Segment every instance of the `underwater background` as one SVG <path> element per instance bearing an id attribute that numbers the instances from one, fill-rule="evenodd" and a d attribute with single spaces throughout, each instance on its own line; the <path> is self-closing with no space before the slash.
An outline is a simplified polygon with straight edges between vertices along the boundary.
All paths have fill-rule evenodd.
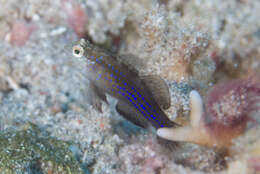
<path id="1" fill-rule="evenodd" d="M 260 27 L 260 0 L 82 0 L 0 0 L 0 174 L 7 174 L 120 174 L 260 174 Z M 171 130 L 167 135 L 169 139 L 181 141 L 175 150 L 163 148 L 156 140 L 156 133 L 138 127 L 122 118 L 115 110 L 116 99 L 107 96 L 109 104 L 102 102 L 102 112 L 97 111 L 87 103 L 89 82 L 85 76 L 86 70 L 72 55 L 67 46 L 72 44 L 81 38 L 87 39 L 96 46 L 107 50 L 115 55 L 133 55 L 129 56 L 121 56 L 122 61 L 128 62 L 138 70 L 139 75 L 157 75 L 165 80 L 170 89 L 171 107 L 165 111 L 171 120 L 178 123 L 181 128 L 175 136 L 176 130 Z"/>

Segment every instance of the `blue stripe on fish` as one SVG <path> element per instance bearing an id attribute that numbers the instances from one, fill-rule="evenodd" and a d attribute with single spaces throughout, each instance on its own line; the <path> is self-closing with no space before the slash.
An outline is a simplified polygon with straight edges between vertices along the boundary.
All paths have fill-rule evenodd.
<path id="1" fill-rule="evenodd" d="M 120 94 L 124 97 L 140 112 L 148 119 L 151 120 L 154 125 L 158 128 L 159 127 L 164 127 L 162 123 L 156 118 L 158 118 L 158 114 L 139 92 L 133 87 L 130 89 L 132 89 L 134 93 L 128 92 L 130 91 L 125 91 L 127 89 L 124 87 L 117 86 L 118 90 L 119 88 L 118 93 Z M 135 94 L 136 94 L 144 101 L 145 105 L 152 109 L 152 112 L 154 113 L 150 113 L 144 105 L 140 103 L 136 103 L 133 101 L 137 101 L 137 98 Z M 109 67 L 117 73 L 119 72 L 119 75 L 118 80 L 120 80 L 120 76 L 124 77 L 123 73 L 120 72 L 112 66 L 110 65 L 112 64 L 108 64 L 108 68 Z M 100 58 L 96 58 L 96 62 L 100 64 L 104 56 L 100 56 Z M 104 79 L 109 81 L 111 84 L 113 80 L 108 78 L 109 77 L 105 76 Z M 128 87 L 130 87 L 127 82 L 123 82 L 124 85 Z M 98 78 L 95 80 L 99 80 L 101 78 L 102 74 L 99 74 Z M 116 80 L 116 76 L 112 74 L 111 73 L 110 77 L 114 77 Z M 92 67 L 93 71 L 96 68 L 94 64 Z M 90 57 L 93 59 L 96 57 L 92 56 Z M 111 87 L 111 91 L 114 91 L 113 87 L 112 89 Z M 115 87 L 115 85 L 111 86 L 114 87 Z M 154 124 L 156 122 L 157 124 Z M 121 91 L 122 89 L 123 91 Z M 156 121 L 154 122 L 152 121 Z M 154 114 L 156 115 L 153 115 Z"/>

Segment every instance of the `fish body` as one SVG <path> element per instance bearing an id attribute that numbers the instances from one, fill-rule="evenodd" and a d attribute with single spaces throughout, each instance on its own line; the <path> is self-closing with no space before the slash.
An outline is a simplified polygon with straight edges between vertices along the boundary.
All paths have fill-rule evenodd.
<path id="1" fill-rule="evenodd" d="M 160 106 L 160 102 L 156 101 L 156 92 L 153 92 L 149 84 L 153 84 L 153 80 L 150 75 L 150 80 L 145 80 L 145 78 L 140 77 L 137 72 L 128 67 L 125 63 L 117 59 L 117 57 L 89 43 L 87 40 L 82 39 L 75 44 L 72 51 L 74 56 L 82 59 L 88 62 L 87 65 L 87 77 L 90 82 L 92 91 L 90 93 L 97 96 L 105 101 L 106 101 L 105 93 L 119 100 L 116 106 L 117 112 L 124 117 L 130 121 L 141 127 L 146 128 L 151 125 L 156 129 L 164 127 L 172 127 L 176 125 L 175 123 L 170 120 L 163 111 Z M 169 97 L 166 102 L 169 108 Z M 93 95 L 92 98 L 96 98 Z M 165 87 L 165 85 L 161 85 Z"/>

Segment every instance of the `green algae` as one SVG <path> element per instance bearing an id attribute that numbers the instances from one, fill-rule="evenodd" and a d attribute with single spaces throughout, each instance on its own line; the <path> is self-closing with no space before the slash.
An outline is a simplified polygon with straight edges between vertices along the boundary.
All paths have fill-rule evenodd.
<path id="1" fill-rule="evenodd" d="M 69 148 L 74 143 L 58 140 L 49 136 L 47 132 L 43 132 L 35 125 L 30 123 L 25 126 L 20 130 L 8 129 L 0 132 L 0 173 L 4 174 L 25 173 L 32 174 L 30 173 L 39 174 L 83 174 L 83 172 L 78 161 L 75 158 Z"/>

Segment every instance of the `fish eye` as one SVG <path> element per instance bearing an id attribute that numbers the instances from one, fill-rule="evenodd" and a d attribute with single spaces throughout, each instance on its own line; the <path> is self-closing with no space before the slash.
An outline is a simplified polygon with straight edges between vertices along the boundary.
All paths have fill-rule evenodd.
<path id="1" fill-rule="evenodd" d="M 84 50 L 82 46 L 77 45 L 75 46 L 74 46 L 72 50 L 72 54 L 76 57 L 82 57 L 84 53 Z"/>

